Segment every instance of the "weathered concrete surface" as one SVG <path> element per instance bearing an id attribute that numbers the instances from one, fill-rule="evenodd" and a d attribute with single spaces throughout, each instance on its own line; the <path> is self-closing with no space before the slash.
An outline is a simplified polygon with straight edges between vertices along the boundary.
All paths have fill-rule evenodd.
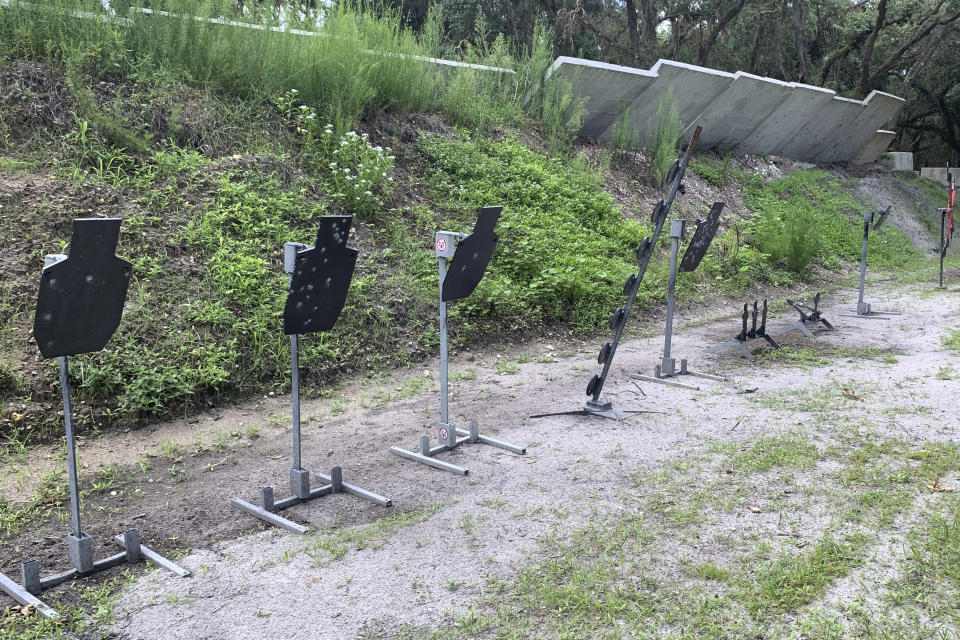
<path id="1" fill-rule="evenodd" d="M 930 179 L 941 184 L 946 185 L 947 177 L 947 167 L 925 167 L 920 170 L 921 177 Z"/>
<path id="2" fill-rule="evenodd" d="M 760 154 L 783 155 L 780 151 L 789 145 L 803 128 L 808 126 L 815 120 L 821 108 L 835 97 L 836 93 L 832 90 L 794 82 L 786 100 L 764 120 L 737 147 L 737 152 Z"/>
<path id="3" fill-rule="evenodd" d="M 737 72 L 731 82 L 688 127 L 688 135 L 698 124 L 704 128 L 699 143 L 705 148 L 715 148 L 732 151 L 741 151 L 742 144 L 756 131 L 758 122 L 763 122 L 779 109 L 791 95 L 792 85 L 786 82 L 758 76 L 743 72 Z"/>
<path id="4" fill-rule="evenodd" d="M 818 110 L 817 115 L 805 124 L 794 139 L 782 149 L 778 155 L 809 161 L 817 161 L 818 155 L 828 152 L 832 152 L 832 146 L 844 128 L 854 122 L 857 116 L 864 109 L 864 104 L 859 101 L 836 96 Z M 857 150 L 850 150 L 851 157 Z"/>
<path id="5" fill-rule="evenodd" d="M 904 99 L 884 92 L 874 91 L 865 99 L 863 108 L 858 114 L 855 120 L 845 124 L 840 128 L 837 139 L 822 152 L 816 154 L 817 160 L 825 162 L 837 162 L 847 160 L 852 156 L 850 150 L 859 150 L 873 137 L 876 131 L 882 129 L 897 116 L 905 103 Z"/>
<path id="6" fill-rule="evenodd" d="M 618 116 L 626 111 L 633 144 L 644 145 L 651 127 L 656 127 L 656 111 L 663 96 L 672 88 L 678 103 L 680 120 L 688 132 L 697 125 L 703 126 L 700 149 L 718 148 L 743 153 L 779 155 L 806 161 L 829 162 L 873 162 L 884 152 L 891 136 L 877 131 L 896 117 L 905 102 L 899 97 L 875 91 L 864 101 L 844 98 L 827 89 L 756 76 L 745 72 L 730 73 L 667 60 L 659 60 L 649 71 L 564 57 L 556 61 L 548 73 L 560 73 L 572 83 L 577 94 L 589 98 L 582 133 L 586 137 L 607 141 L 612 137 Z"/>
<path id="7" fill-rule="evenodd" d="M 657 77 L 655 72 L 640 69 L 561 56 L 546 71 L 546 77 L 562 77 L 572 84 L 576 95 L 588 99 L 586 106 L 589 115 L 584 121 L 581 135 L 590 138 L 598 138 L 612 127 L 616 119 Z"/>
<path id="8" fill-rule="evenodd" d="M 868 142 L 848 161 L 852 164 L 857 165 L 867 164 L 876 161 L 885 151 L 896 135 L 894 131 L 880 130 L 875 132 Z"/>
<path id="9" fill-rule="evenodd" d="M 888 152 L 879 159 L 880 162 L 895 171 L 913 171 L 914 162 L 913 153 L 909 152 Z"/>
<path id="10" fill-rule="evenodd" d="M 645 143 L 648 131 L 648 124 L 653 127 L 657 127 L 656 114 L 661 97 L 671 88 L 677 99 L 680 119 L 684 126 L 692 122 L 733 82 L 734 74 L 667 60 L 659 60 L 650 70 L 657 76 L 643 93 L 629 105 L 629 112 L 631 125 L 636 134 L 635 139 Z M 607 140 L 611 132 L 609 128 L 599 139 Z"/>

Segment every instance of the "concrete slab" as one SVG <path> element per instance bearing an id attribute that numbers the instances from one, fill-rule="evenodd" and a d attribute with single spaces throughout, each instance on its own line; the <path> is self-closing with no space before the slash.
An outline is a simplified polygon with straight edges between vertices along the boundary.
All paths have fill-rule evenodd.
<path id="1" fill-rule="evenodd" d="M 878 161 L 895 171 L 913 171 L 914 161 L 913 153 L 909 152 L 889 152 L 882 155 Z"/>
<path id="2" fill-rule="evenodd" d="M 890 94 L 873 90 L 864 101 L 864 107 L 853 121 L 841 128 L 835 140 L 830 145 L 824 145 L 815 152 L 818 160 L 824 162 L 841 162 L 850 160 L 867 142 L 873 138 L 877 130 L 881 130 L 897 116 L 904 105 L 906 100 Z"/>
<path id="3" fill-rule="evenodd" d="M 736 72 L 732 81 L 704 110 L 688 127 L 688 134 L 698 125 L 704 127 L 698 147 L 702 149 L 714 148 L 731 151 L 742 152 L 744 141 L 791 96 L 792 83 L 758 76 L 744 72 Z"/>
<path id="4" fill-rule="evenodd" d="M 585 137 L 607 142 L 612 136 L 616 120 L 626 110 L 633 137 L 641 145 L 646 142 L 648 126 L 656 126 L 655 117 L 661 99 L 671 87 L 677 99 L 680 119 L 688 133 L 698 124 L 703 127 L 700 149 L 719 148 L 735 152 L 778 155 L 805 161 L 832 162 L 861 161 L 872 162 L 885 150 L 889 135 L 877 132 L 898 114 L 904 103 L 900 97 L 874 91 L 864 102 L 840 97 L 830 90 L 805 84 L 784 82 L 743 72 L 732 73 L 666 60 L 659 60 L 650 70 L 646 70 L 561 56 L 548 70 L 548 77 L 558 73 L 571 82 L 577 94 L 587 98 L 587 112 L 581 134 Z"/>
<path id="5" fill-rule="evenodd" d="M 849 159 L 849 164 L 858 165 L 868 164 L 877 160 L 886 150 L 895 137 L 895 132 L 886 130 L 878 130 L 860 150 Z"/>
<path id="6" fill-rule="evenodd" d="M 920 169 L 920 175 L 921 177 L 930 179 L 942 185 L 946 186 L 947 174 L 947 167 L 925 167 Z"/>
<path id="7" fill-rule="evenodd" d="M 838 96 L 834 96 L 832 100 L 823 104 L 817 112 L 816 116 L 807 122 L 797 133 L 792 141 L 782 149 L 780 155 L 806 161 L 818 161 L 817 154 L 834 151 L 832 147 L 842 131 L 853 123 L 865 106 L 863 102 Z"/>
<path id="8" fill-rule="evenodd" d="M 620 113 L 638 97 L 657 77 L 655 73 L 646 70 L 562 56 L 558 58 L 547 70 L 545 77 L 561 76 L 572 84 L 576 95 L 587 98 L 587 114 L 584 119 L 581 135 L 588 138 L 598 138 L 612 126 Z"/>
<path id="9" fill-rule="evenodd" d="M 788 97 L 738 145 L 737 151 L 743 153 L 778 155 L 787 155 L 782 152 L 791 145 L 800 131 L 816 119 L 820 110 L 836 96 L 835 92 L 824 88 L 798 83 L 792 83 Z"/>
<path id="10" fill-rule="evenodd" d="M 685 127 L 694 121 L 730 84 L 734 78 L 734 74 L 683 63 L 660 59 L 649 71 L 657 76 L 650 85 L 629 106 L 630 121 L 638 139 L 645 142 L 647 136 L 648 122 L 656 127 L 656 114 L 661 98 L 671 86 L 678 102 L 679 116 Z M 609 128 L 600 139 L 608 139 L 611 132 Z"/>

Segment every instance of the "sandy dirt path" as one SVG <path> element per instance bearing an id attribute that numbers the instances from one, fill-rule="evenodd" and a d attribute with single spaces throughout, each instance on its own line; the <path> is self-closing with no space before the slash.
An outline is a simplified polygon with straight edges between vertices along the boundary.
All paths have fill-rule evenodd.
<path id="1" fill-rule="evenodd" d="M 531 419 L 531 414 L 580 408 L 586 382 L 597 369 L 593 344 L 567 356 L 541 342 L 514 373 L 497 372 L 490 358 L 468 362 L 464 353 L 453 360 L 453 371 L 473 366 L 477 379 L 461 380 L 451 401 L 452 418 L 460 424 L 477 417 L 484 433 L 527 446 L 528 455 L 519 456 L 484 445 L 468 445 L 441 457 L 470 469 L 470 476 L 459 477 L 390 455 L 389 446 L 414 447 L 420 434 L 434 432 L 436 396 L 430 391 L 374 409 L 356 409 L 305 431 L 305 465 L 319 470 L 336 462 L 344 466 L 345 479 L 391 497 L 395 506 L 384 509 L 349 496 L 328 497 L 289 509 L 286 513 L 317 528 L 304 538 L 269 528 L 194 547 L 180 562 L 195 573 L 190 579 L 177 579 L 155 570 L 137 579 L 119 599 L 113 631 L 119 638 L 181 640 L 304 637 L 323 639 L 390 637 L 405 628 L 445 624 L 511 579 L 519 565 L 538 561 L 538 538 L 567 535 L 598 515 L 621 508 L 621 495 L 634 489 L 629 477 L 662 461 L 722 441 L 744 442 L 793 427 L 753 398 L 760 395 L 829 387 L 869 390 L 874 403 L 865 408 L 882 432 L 906 439 L 957 439 L 958 413 L 947 409 L 960 391 L 960 382 L 935 377 L 940 365 L 960 370 L 960 356 L 941 347 L 941 327 L 955 326 L 960 297 L 956 291 L 934 292 L 926 282 L 883 294 L 874 285 L 870 298 L 875 307 L 909 312 L 886 321 L 844 317 L 854 307 L 855 297 L 848 289 L 820 303 L 838 331 L 818 334 L 817 350 L 848 349 L 821 366 L 803 367 L 775 361 L 751 363 L 730 352 L 707 356 L 702 349 L 737 334 L 738 318 L 682 327 L 674 338 L 674 353 L 701 370 L 728 375 L 729 382 L 702 381 L 698 392 L 630 380 L 630 372 L 649 372 L 662 350 L 662 336 L 630 340 L 618 352 L 608 384 L 608 398 L 622 405 L 658 412 L 633 416 L 622 422 L 573 415 Z M 272 433 L 253 449 L 260 454 L 274 452 L 262 468 L 233 467 L 231 472 L 247 484 L 243 496 L 253 500 L 261 483 L 283 486 L 286 473 L 282 434 Z M 202 507 L 215 518 L 248 524 L 253 519 L 230 506 L 231 492 L 244 485 L 223 479 L 222 499 Z M 283 407 L 283 399 L 270 399 L 247 419 L 262 421 Z M 795 419 L 814 435 L 831 431 L 813 415 L 804 413 Z M 857 355 L 866 347 L 896 354 L 887 359 Z M 783 340 L 800 346 L 812 342 L 796 332 Z M 792 312 L 770 322 L 771 329 L 792 321 Z M 905 406 L 930 410 L 906 412 L 890 411 Z M 516 361 L 516 352 L 499 359 Z"/>

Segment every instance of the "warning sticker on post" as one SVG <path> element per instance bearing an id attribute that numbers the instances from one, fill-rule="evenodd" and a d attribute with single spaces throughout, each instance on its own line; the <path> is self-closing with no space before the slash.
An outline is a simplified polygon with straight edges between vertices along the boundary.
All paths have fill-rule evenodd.
<path id="1" fill-rule="evenodd" d="M 453 258 L 455 251 L 455 234 L 441 231 L 436 233 L 435 241 L 436 257 Z"/>
<path id="2" fill-rule="evenodd" d="M 441 442 L 446 442 L 449 437 L 449 433 L 447 427 L 439 427 L 438 435 Z"/>

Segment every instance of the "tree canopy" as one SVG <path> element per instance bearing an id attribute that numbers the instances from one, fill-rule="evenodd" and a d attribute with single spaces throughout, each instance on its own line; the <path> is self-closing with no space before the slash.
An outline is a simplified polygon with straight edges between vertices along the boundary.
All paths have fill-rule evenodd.
<path id="1" fill-rule="evenodd" d="M 414 30 L 422 29 L 432 6 L 440 5 L 447 35 L 438 54 L 455 58 L 468 44 L 475 47 L 503 33 L 517 50 L 530 49 L 536 23 L 541 20 L 553 29 L 555 54 L 647 68 L 660 57 L 729 71 L 742 70 L 755 74 L 830 88 L 845 97 L 862 98 L 877 89 L 907 98 L 907 104 L 896 123 L 888 123 L 899 133 L 892 149 L 916 152 L 924 163 L 960 162 L 960 0 L 368 0 L 364 3 L 401 10 L 405 25 Z"/>

